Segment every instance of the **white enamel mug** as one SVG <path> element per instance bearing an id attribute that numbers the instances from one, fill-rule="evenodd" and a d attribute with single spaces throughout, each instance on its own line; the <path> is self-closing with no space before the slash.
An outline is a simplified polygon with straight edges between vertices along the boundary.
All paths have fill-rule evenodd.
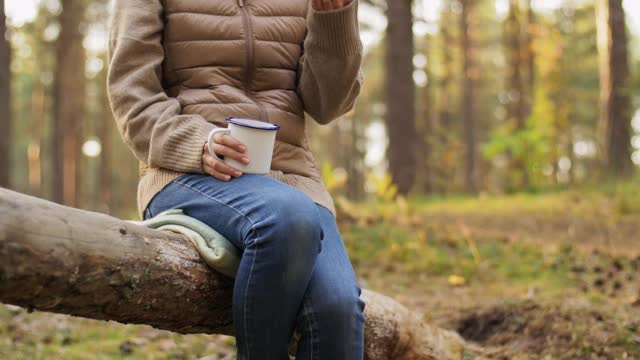
<path id="1" fill-rule="evenodd" d="M 278 125 L 264 121 L 252 119 L 231 117 L 227 119 L 228 124 L 228 128 L 218 128 L 214 129 L 209 133 L 207 142 L 209 152 L 211 156 L 247 174 L 259 174 L 263 175 L 268 173 L 270 169 L 277 130 L 281 128 Z M 245 145 L 247 149 L 245 155 L 249 158 L 250 162 L 246 165 L 228 157 L 221 159 L 217 156 L 213 150 L 214 141 L 213 136 L 220 132 L 229 134 Z"/>

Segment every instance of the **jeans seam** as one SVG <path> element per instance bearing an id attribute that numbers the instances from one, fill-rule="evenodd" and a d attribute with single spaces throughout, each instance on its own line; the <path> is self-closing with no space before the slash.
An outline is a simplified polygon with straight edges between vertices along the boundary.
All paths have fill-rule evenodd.
<path id="1" fill-rule="evenodd" d="M 303 302 L 305 317 L 306 317 L 309 324 L 309 331 L 311 339 L 310 340 L 311 349 L 310 350 L 310 359 L 313 359 L 313 352 L 314 348 L 313 341 L 313 325 L 308 313 L 307 302 Z"/>
<path id="2" fill-rule="evenodd" d="M 256 253 L 253 257 L 252 262 L 247 280 L 247 283 L 245 287 L 245 302 L 243 312 L 243 317 L 245 337 L 245 345 L 248 359 L 251 359 L 250 355 L 249 342 L 250 338 L 247 333 L 248 329 L 247 320 L 248 297 L 249 292 L 248 291 L 251 281 L 254 267 L 256 259 L 258 256 L 259 249 L 259 245 L 260 241 L 256 240 L 254 243 L 256 247 Z M 250 229 L 256 233 L 256 238 L 258 238 L 257 234 L 257 230 L 254 228 Z"/>
<path id="3" fill-rule="evenodd" d="M 251 223 L 251 230 L 256 228 L 255 222 L 247 215 L 240 210 L 234 207 L 233 206 L 213 197 L 187 184 L 178 181 L 174 181 L 174 183 L 187 188 L 209 199 L 218 203 L 231 209 L 240 215 L 245 219 Z"/>
<path id="4" fill-rule="evenodd" d="M 314 354 L 314 350 L 318 341 L 317 336 L 317 330 L 314 313 L 312 308 L 309 304 L 310 300 L 306 301 L 303 301 L 304 312 L 309 324 L 311 350 L 310 355 L 310 359 L 313 360 L 315 359 Z"/>

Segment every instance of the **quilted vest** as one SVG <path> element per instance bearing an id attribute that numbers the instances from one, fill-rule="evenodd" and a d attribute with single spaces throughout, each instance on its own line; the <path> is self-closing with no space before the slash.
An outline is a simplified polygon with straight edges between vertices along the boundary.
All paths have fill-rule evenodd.
<path id="1" fill-rule="evenodd" d="M 227 127 L 225 119 L 230 116 L 245 117 L 265 120 L 280 125 L 281 129 L 277 133 L 272 164 L 272 176 L 295 174 L 320 181 L 319 171 L 309 148 L 302 103 L 295 91 L 298 63 L 302 54 L 302 45 L 306 35 L 306 19 L 308 0 L 165 0 L 164 8 L 165 12 L 164 43 L 165 57 L 163 82 L 168 95 L 177 98 L 182 106 L 182 114 L 196 114 L 221 127 Z"/>

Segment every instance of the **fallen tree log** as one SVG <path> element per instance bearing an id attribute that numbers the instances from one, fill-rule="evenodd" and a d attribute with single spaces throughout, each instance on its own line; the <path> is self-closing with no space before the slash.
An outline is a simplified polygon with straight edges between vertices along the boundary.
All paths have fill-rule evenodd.
<path id="1" fill-rule="evenodd" d="M 189 240 L 179 235 L 138 226 L 107 215 L 66 207 L 44 200 L 0 188 L 0 302 L 31 309 L 132 324 L 145 324 L 183 334 L 202 333 L 233 335 L 231 312 L 232 280 L 208 268 L 201 260 Z M 461 359 L 467 345 L 457 334 L 423 323 L 418 316 L 388 297 L 365 289 L 362 295 L 366 303 L 365 360 L 396 360 Z"/>

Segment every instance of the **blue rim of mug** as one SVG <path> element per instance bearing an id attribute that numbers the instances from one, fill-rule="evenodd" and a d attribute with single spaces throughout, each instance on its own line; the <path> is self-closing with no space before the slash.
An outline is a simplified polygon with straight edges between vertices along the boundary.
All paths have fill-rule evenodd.
<path id="1" fill-rule="evenodd" d="M 254 119 L 248 118 L 234 117 L 230 117 L 226 119 L 227 122 L 240 126 L 257 129 L 262 130 L 272 131 L 281 129 L 280 128 L 280 126 L 276 124 L 269 122 L 261 120 Z M 265 124 L 266 125 L 270 125 L 270 127 L 259 127 L 246 124 L 247 123 L 240 122 L 240 120 L 247 120 L 260 122 Z"/>

